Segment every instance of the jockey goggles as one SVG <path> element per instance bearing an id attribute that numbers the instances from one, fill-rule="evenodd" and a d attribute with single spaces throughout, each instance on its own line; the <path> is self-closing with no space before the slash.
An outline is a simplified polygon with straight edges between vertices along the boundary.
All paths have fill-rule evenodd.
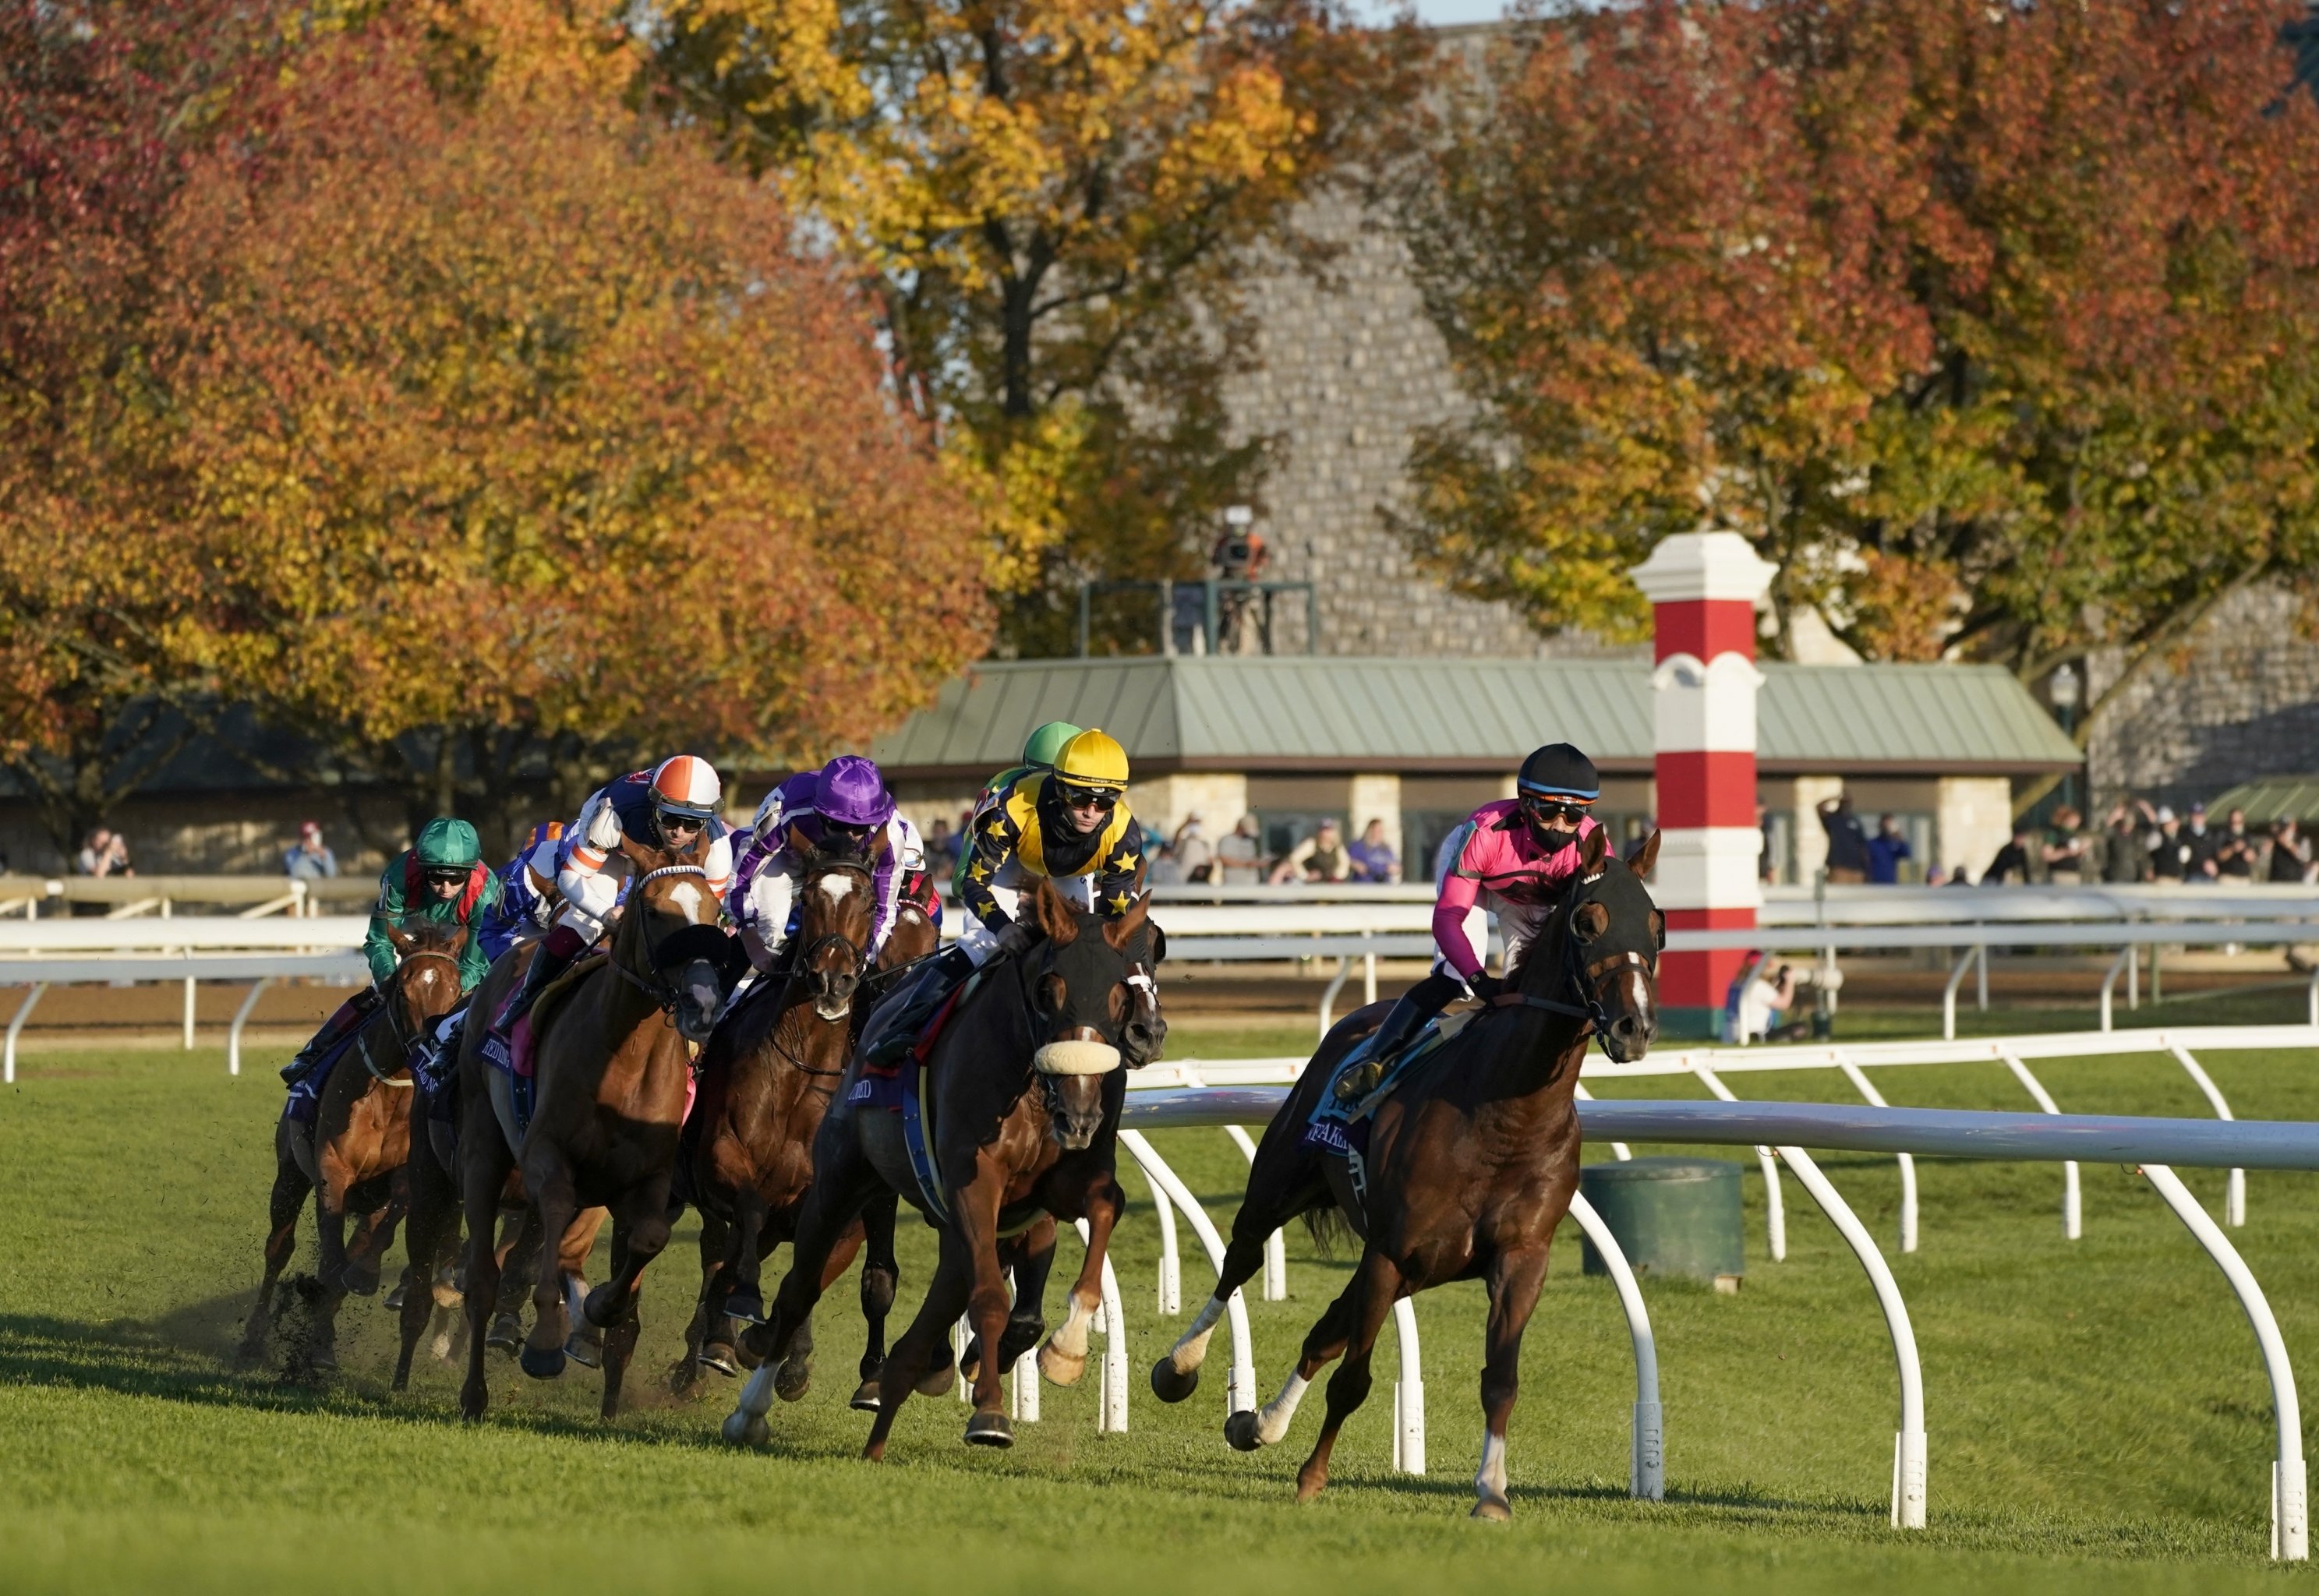
<path id="1" fill-rule="evenodd" d="M 1058 780 L 1057 797 L 1062 807 L 1073 809 L 1096 809 L 1109 813 L 1116 805 L 1121 795 L 1115 790 L 1082 785 Z"/>
<path id="2" fill-rule="evenodd" d="M 471 867 L 456 866 L 431 866 L 423 870 L 423 879 L 430 885 L 439 887 L 464 884 L 469 878 Z"/>
<path id="3" fill-rule="evenodd" d="M 1585 818 L 1591 811 L 1591 801 L 1564 798 L 1551 798 L 1541 796 L 1525 796 L 1521 800 L 1522 813 L 1542 825 L 1560 819 L 1574 827 Z"/>
<path id="4" fill-rule="evenodd" d="M 663 831 L 681 830 L 697 831 L 705 830 L 708 823 L 707 818 L 698 813 L 671 808 L 663 808 L 659 811 L 658 821 Z"/>

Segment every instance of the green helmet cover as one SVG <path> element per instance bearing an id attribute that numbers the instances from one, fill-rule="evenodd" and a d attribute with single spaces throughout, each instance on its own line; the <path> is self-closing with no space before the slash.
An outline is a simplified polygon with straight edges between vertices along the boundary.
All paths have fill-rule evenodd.
<path id="1" fill-rule="evenodd" d="M 1051 768 L 1065 745 L 1080 734 L 1082 728 L 1060 720 L 1047 723 L 1036 728 L 1025 742 L 1022 753 L 1022 763 L 1043 769 Z"/>
<path id="2" fill-rule="evenodd" d="M 479 837 L 474 826 L 465 820 L 438 816 L 429 821 L 420 833 L 415 850 L 421 867 L 472 867 L 482 860 Z"/>

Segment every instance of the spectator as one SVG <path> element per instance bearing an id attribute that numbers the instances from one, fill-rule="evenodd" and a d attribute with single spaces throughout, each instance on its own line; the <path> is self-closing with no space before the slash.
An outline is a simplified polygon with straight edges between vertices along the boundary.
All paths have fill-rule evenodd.
<path id="1" fill-rule="evenodd" d="M 2198 884 L 2211 884 L 2219 878 L 2217 852 L 2221 841 L 2221 834 L 2207 825 L 2206 809 L 2202 801 L 2193 801 L 2188 811 L 2188 823 L 2180 830 L 2180 840 L 2188 851 L 2185 858 L 2184 880 Z"/>
<path id="2" fill-rule="evenodd" d="M 2053 812 L 2052 828 L 2041 849 L 2047 879 L 2056 884 L 2071 886 L 2080 885 L 2094 840 L 2083 830 L 2083 817 L 2074 807 L 2063 804 Z"/>
<path id="3" fill-rule="evenodd" d="M 1214 878 L 1216 846 L 1205 836 L 1204 817 L 1199 812 L 1190 812 L 1176 832 L 1171 844 L 1182 872 L 1182 878 L 1186 882 L 1205 884 Z"/>
<path id="4" fill-rule="evenodd" d="M 1351 857 L 1342 841 L 1338 822 L 1333 817 L 1322 819 L 1313 834 L 1298 843 L 1274 868 L 1268 880 L 1275 885 L 1295 882 L 1343 882 L 1351 877 Z"/>
<path id="5" fill-rule="evenodd" d="M 1950 867 L 1946 879 L 1942 884 L 1950 887 L 1969 887 L 1973 884 L 1966 866 L 1962 861 Z"/>
<path id="6" fill-rule="evenodd" d="M 1826 877 L 1829 884 L 1856 884 L 1867 881 L 1872 862 L 1867 836 L 1848 794 L 1823 801 L 1816 808 L 1827 838 Z"/>
<path id="7" fill-rule="evenodd" d="M 1880 816 L 1877 833 L 1866 842 L 1869 860 L 1867 879 L 1873 884 L 1897 884 L 1899 880 L 1899 864 L 1913 857 L 1909 843 L 1899 829 L 1895 816 L 1885 814 Z"/>
<path id="8" fill-rule="evenodd" d="M 1926 874 L 1925 884 L 1929 887 L 1941 887 L 1948 884 L 1948 876 L 1942 867 L 1936 864 L 1928 867 Z"/>
<path id="9" fill-rule="evenodd" d="M 960 852 L 959 836 L 946 819 L 938 817 L 932 821 L 923 839 L 929 871 L 938 878 L 946 878 L 954 873 Z"/>
<path id="10" fill-rule="evenodd" d="M 1760 835 L 1758 863 L 1759 882 L 1767 885 L 1774 883 L 1778 872 L 1773 850 L 1773 839 L 1767 807 L 1759 801 L 1755 806 L 1756 824 Z"/>
<path id="11" fill-rule="evenodd" d="M 1358 880 L 1379 883 L 1399 881 L 1402 876 L 1401 866 L 1396 853 L 1386 838 L 1383 819 L 1373 818 L 1367 824 L 1359 839 L 1347 847 L 1352 861 L 1353 878 Z"/>
<path id="12" fill-rule="evenodd" d="M 1257 820 L 1253 815 L 1244 814 L 1229 834 L 1216 844 L 1214 868 L 1221 872 L 1221 885 L 1256 885 L 1262 879 L 1263 858 Z"/>
<path id="13" fill-rule="evenodd" d="M 1981 885 L 1995 885 L 2014 882 L 2028 884 L 2042 878 L 2042 845 L 2032 827 L 2024 822 L 2015 827 L 2010 843 L 2000 849 L 1981 878 Z"/>
<path id="14" fill-rule="evenodd" d="M 2161 882 L 2183 882 L 2191 850 L 2182 836 L 2179 820 L 2170 807 L 2161 806 L 2155 812 L 2156 832 L 2151 841 L 2149 853 L 2152 879 Z"/>
<path id="15" fill-rule="evenodd" d="M 2312 851 L 2308 841 L 2302 836 L 2296 821 L 2290 817 L 2274 822 L 2266 878 L 2271 882 L 2300 883 L 2311 880 Z"/>
<path id="16" fill-rule="evenodd" d="M 2122 799 L 2113 807 L 2099 842 L 2098 878 L 2104 882 L 2114 885 L 2135 884 L 2149 879 L 2152 838 L 2143 821 L 2136 818 L 2137 807 L 2145 820 L 2151 816 L 2148 806 Z"/>
<path id="17" fill-rule="evenodd" d="M 89 834 L 86 844 L 77 856 L 76 863 L 78 873 L 92 877 L 127 877 L 134 875 L 124 835 L 99 826 Z"/>
<path id="18" fill-rule="evenodd" d="M 2225 826 L 2219 834 L 2214 858 L 2218 877 L 2243 883 L 2252 880 L 2258 849 L 2258 842 L 2247 832 L 2245 813 L 2242 808 L 2234 807 L 2228 812 Z"/>
<path id="19" fill-rule="evenodd" d="M 1798 982 L 1791 967 L 1782 962 L 1774 968 L 1768 958 L 1758 959 L 1743 978 L 1738 998 L 1737 1014 L 1738 1034 L 1743 1040 L 1766 1041 L 1797 1040 L 1809 1034 L 1809 1023 L 1782 1023 L 1796 1003 Z"/>
<path id="20" fill-rule="evenodd" d="M 317 821 L 309 820 L 301 824 L 297 843 L 284 855 L 284 874 L 293 879 L 308 880 L 335 879 L 339 873 L 335 853 L 324 842 L 321 827 Z"/>

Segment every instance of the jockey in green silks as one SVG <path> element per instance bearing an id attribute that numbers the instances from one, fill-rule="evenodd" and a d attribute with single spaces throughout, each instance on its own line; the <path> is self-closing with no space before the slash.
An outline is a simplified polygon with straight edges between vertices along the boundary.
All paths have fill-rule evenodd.
<path id="1" fill-rule="evenodd" d="M 483 865 L 478 835 L 468 821 L 438 816 L 424 826 L 416 845 L 391 861 L 381 875 L 379 894 L 362 947 L 374 981 L 343 1004 L 283 1070 L 284 1079 L 294 1083 L 379 1005 L 399 960 L 389 930 L 423 922 L 470 930 L 458 959 L 463 990 L 473 990 L 490 968 L 477 931 L 483 916 L 500 904 L 503 890 L 497 876 Z"/>

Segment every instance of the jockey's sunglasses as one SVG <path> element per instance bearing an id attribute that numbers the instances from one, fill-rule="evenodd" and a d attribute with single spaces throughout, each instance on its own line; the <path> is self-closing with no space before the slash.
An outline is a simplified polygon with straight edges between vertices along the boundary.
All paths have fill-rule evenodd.
<path id="1" fill-rule="evenodd" d="M 1523 806 L 1526 813 L 1540 822 L 1550 822 L 1558 819 L 1575 826 L 1589 814 L 1589 807 L 1584 804 L 1541 798 L 1531 798 L 1524 799 Z"/>
<path id="2" fill-rule="evenodd" d="M 659 816 L 663 830 L 669 832 L 699 832 L 706 829 L 707 820 L 699 816 L 663 809 Z"/>
<path id="3" fill-rule="evenodd" d="M 1116 806 L 1119 795 L 1109 790 L 1063 784 L 1060 789 L 1060 798 L 1065 807 L 1076 810 L 1096 810 L 1108 813 Z"/>
<path id="4" fill-rule="evenodd" d="M 424 879 L 432 886 L 441 887 L 465 884 L 471 871 L 465 867 L 439 867 L 428 869 L 424 872 Z"/>

